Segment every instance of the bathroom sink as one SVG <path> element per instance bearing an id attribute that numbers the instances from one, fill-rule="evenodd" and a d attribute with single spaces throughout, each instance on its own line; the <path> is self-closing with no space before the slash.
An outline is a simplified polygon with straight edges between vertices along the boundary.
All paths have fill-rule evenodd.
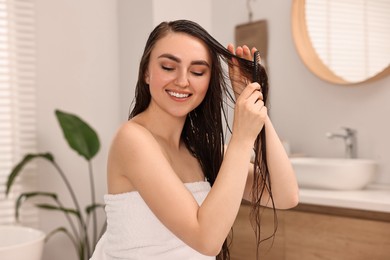
<path id="1" fill-rule="evenodd" d="M 45 235 L 42 231 L 35 229 L 21 226 L 13 225 L 0 225 L 0 260 L 41 260 L 44 242 Z"/>
<path id="2" fill-rule="evenodd" d="M 328 158 L 316 158 L 303 157 L 299 158 L 289 158 L 295 171 L 299 187 L 301 188 L 316 189 L 341 190 L 357 190 L 362 189 L 373 180 L 376 172 L 377 164 L 374 160 L 358 159 Z"/>

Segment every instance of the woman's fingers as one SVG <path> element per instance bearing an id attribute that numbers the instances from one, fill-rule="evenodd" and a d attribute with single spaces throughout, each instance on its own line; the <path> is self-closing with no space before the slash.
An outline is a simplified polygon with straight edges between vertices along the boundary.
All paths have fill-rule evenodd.
<path id="1" fill-rule="evenodd" d="M 249 85 L 245 88 L 240 97 L 238 101 L 240 103 L 245 103 L 249 110 L 258 111 L 260 111 L 264 106 L 263 96 L 260 90 L 260 86 L 257 82 L 249 84 Z"/>
<path id="2" fill-rule="evenodd" d="M 245 59 L 249 60 L 253 60 L 254 53 L 258 50 L 254 47 L 251 49 L 249 49 L 249 47 L 245 45 L 241 46 L 237 46 L 237 48 L 235 49 L 233 44 L 229 44 L 227 48 L 232 54 Z"/>
<path id="3" fill-rule="evenodd" d="M 242 92 L 240 96 L 241 99 L 247 99 L 252 95 L 254 91 L 259 91 L 260 93 L 260 85 L 256 82 L 255 82 L 247 85 Z"/>
<path id="4" fill-rule="evenodd" d="M 245 87 L 247 83 L 247 79 L 243 77 L 242 73 L 241 73 L 239 65 L 237 60 L 234 56 L 231 60 L 232 64 L 229 64 L 229 75 L 232 85 L 236 100 L 242 91 Z M 233 45 L 229 44 L 227 48 L 229 52 L 236 56 L 241 58 L 243 51 L 242 53 L 242 48 L 235 49 Z"/>
<path id="5" fill-rule="evenodd" d="M 233 133 L 241 138 L 248 138 L 252 141 L 254 140 L 263 127 L 267 116 L 267 109 L 264 104 L 263 99 L 262 93 L 260 91 L 260 85 L 257 83 L 248 84 L 241 94 L 236 103 L 234 119 L 233 128 Z"/>
<path id="6" fill-rule="evenodd" d="M 235 53 L 238 57 L 242 58 L 243 56 L 243 48 L 241 46 L 237 46 L 236 51 L 236 53 Z"/>
<path id="7" fill-rule="evenodd" d="M 264 101 L 263 103 L 261 92 L 259 91 L 257 91 L 253 93 L 248 100 L 248 101 L 252 102 L 257 105 L 264 106 Z"/>
<path id="8" fill-rule="evenodd" d="M 245 45 L 241 46 L 237 46 L 235 53 L 235 55 L 241 58 L 242 58 L 246 59 L 251 60 L 252 56 L 250 51 L 248 47 Z"/>
<path id="9" fill-rule="evenodd" d="M 253 107 L 249 109 L 251 109 L 256 112 L 260 111 L 264 106 L 264 103 L 262 99 L 261 100 L 261 95 L 260 91 L 256 91 L 247 99 L 248 105 L 248 107 Z"/>
<path id="10" fill-rule="evenodd" d="M 236 98 L 237 99 L 239 95 L 241 95 L 243 90 L 244 90 L 248 83 L 252 81 L 252 80 L 247 78 L 242 72 L 239 67 L 237 59 L 234 56 L 231 61 L 233 62 L 229 66 L 229 75 Z M 236 49 L 233 44 L 229 44 L 227 47 L 228 51 L 239 58 L 250 60 L 253 60 L 254 53 L 258 50 L 254 47 L 250 50 L 249 47 L 245 45 L 241 46 L 237 46 Z"/>
<path id="11" fill-rule="evenodd" d="M 249 48 L 247 47 L 249 46 L 244 45 L 243 48 L 243 58 L 248 60 L 252 60 L 253 58 L 253 57 Z"/>
<path id="12" fill-rule="evenodd" d="M 239 68 L 238 63 L 236 58 L 232 58 L 231 62 L 232 60 L 233 65 L 229 65 L 229 76 L 232 78 L 235 74 L 239 74 Z M 234 46 L 231 44 L 229 44 L 227 48 L 229 52 L 235 55 L 236 52 Z"/>

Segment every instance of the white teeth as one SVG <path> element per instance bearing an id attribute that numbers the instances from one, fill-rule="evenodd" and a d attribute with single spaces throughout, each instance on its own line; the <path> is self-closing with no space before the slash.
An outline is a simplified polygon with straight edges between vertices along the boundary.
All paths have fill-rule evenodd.
<path id="1" fill-rule="evenodd" d="M 180 93 L 169 91 L 168 90 L 168 94 L 174 97 L 179 98 L 185 98 L 189 97 L 189 94 Z"/>

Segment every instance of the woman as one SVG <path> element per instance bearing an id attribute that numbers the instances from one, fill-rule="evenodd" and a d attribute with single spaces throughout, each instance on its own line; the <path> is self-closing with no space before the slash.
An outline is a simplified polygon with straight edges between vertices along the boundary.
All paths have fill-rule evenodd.
<path id="1" fill-rule="evenodd" d="M 267 109 L 264 105 L 268 88 L 264 68 L 259 69 L 259 83 L 250 83 L 249 75 L 253 67 L 252 56 L 255 50 L 250 51 L 248 47 L 223 47 L 195 22 L 183 20 L 159 24 L 150 34 L 141 60 L 134 107 L 127 122 L 119 129 L 113 141 L 108 160 L 108 193 L 105 197 L 108 229 L 97 245 L 92 259 L 170 259 L 229 259 L 226 239 L 236 217 L 243 198 L 254 203 L 255 215 L 261 205 L 285 209 L 295 206 L 298 200 L 298 189 L 292 167 L 267 114 Z M 220 60 L 228 62 L 229 75 L 236 98 L 231 138 L 228 144 L 224 145 L 222 118 L 224 95 L 228 93 L 226 78 Z M 254 147 L 256 152 L 255 168 L 249 164 Z M 257 138 L 261 130 L 263 138 Z"/>

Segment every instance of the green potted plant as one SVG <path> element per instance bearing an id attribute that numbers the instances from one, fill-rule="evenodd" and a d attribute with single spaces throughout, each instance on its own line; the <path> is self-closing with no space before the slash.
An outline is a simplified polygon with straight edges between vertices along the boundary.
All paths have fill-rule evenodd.
<path id="1" fill-rule="evenodd" d="M 69 224 L 70 230 L 67 227 L 61 226 L 50 232 L 46 237 L 46 241 L 53 235 L 60 232 L 64 233 L 71 241 L 77 253 L 79 260 L 86 260 L 90 258 L 97 242 L 102 233 L 105 229 L 105 224 L 98 233 L 96 209 L 104 207 L 103 204 L 96 203 L 94 181 L 91 161 L 98 152 L 100 147 L 99 139 L 97 134 L 89 125 L 76 115 L 57 110 L 56 109 L 55 114 L 62 130 L 65 138 L 71 149 L 75 151 L 87 161 L 89 170 L 89 178 L 91 194 L 91 204 L 82 210 L 71 184 L 63 171 L 56 161 L 53 155 L 49 152 L 45 153 L 28 154 L 18 163 L 14 167 L 8 177 L 6 188 L 6 194 L 7 196 L 15 180 L 26 164 L 35 159 L 40 158 L 45 160 L 54 166 L 55 170 L 60 176 L 70 195 L 73 202 L 73 207 L 65 207 L 56 193 L 38 191 L 22 193 L 16 200 L 15 213 L 17 221 L 19 216 L 19 210 L 23 202 L 34 197 L 47 197 L 51 203 L 42 203 L 36 204 L 37 207 L 46 210 L 56 211 L 64 215 Z M 88 231 L 92 228 L 92 232 Z"/>

